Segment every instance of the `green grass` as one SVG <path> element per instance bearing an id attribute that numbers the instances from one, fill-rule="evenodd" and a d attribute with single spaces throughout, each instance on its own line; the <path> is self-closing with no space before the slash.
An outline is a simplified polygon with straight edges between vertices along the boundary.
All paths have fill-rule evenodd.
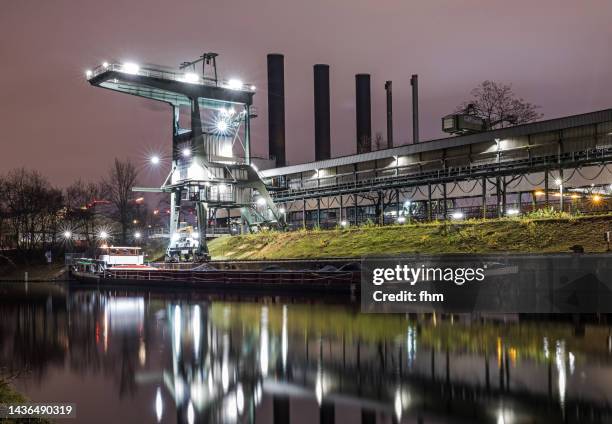
<path id="1" fill-rule="evenodd" d="M 10 384 L 0 375 L 0 404 L 21 404 L 30 402 L 30 400 L 12 388 Z M 2 419 L 0 422 L 7 424 L 27 423 L 48 424 L 52 424 L 52 421 L 44 418 L 34 418 L 32 419 Z"/>
<path id="2" fill-rule="evenodd" d="M 420 224 L 384 226 L 368 226 L 345 229 L 286 232 L 265 232 L 240 236 L 218 238 L 208 245 L 213 259 L 283 259 L 335 257 L 356 257 L 375 254 L 441 253 L 568 252 L 573 245 L 582 245 L 586 252 L 605 252 L 604 232 L 611 230 L 612 215 L 573 217 L 563 215 L 548 217 L 509 218 L 493 220 L 472 220 L 461 222 L 439 222 Z"/>

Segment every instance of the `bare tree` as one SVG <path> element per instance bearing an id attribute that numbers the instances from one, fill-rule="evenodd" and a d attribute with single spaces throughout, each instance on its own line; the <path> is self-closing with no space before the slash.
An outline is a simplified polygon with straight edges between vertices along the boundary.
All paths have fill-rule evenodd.
<path id="1" fill-rule="evenodd" d="M 91 243 L 97 222 L 100 214 L 97 207 L 99 203 L 107 203 L 103 201 L 103 189 L 102 184 L 90 183 L 86 183 L 80 180 L 78 180 L 65 189 L 66 221 L 67 229 L 73 232 L 77 231 L 84 236 L 87 242 Z"/>
<path id="2" fill-rule="evenodd" d="M 486 80 L 471 91 L 471 99 L 462 103 L 457 107 L 456 112 L 472 114 L 485 120 L 486 124 L 489 129 L 497 128 L 531 122 L 540 119 L 543 115 L 538 112 L 539 106 L 526 101 L 522 98 L 516 96 L 514 92 L 511 84 L 498 83 L 494 81 Z"/>
<path id="3" fill-rule="evenodd" d="M 116 158 L 107 178 L 103 182 L 104 194 L 114 207 L 114 219 L 119 223 L 121 230 L 121 242 L 126 244 L 128 229 L 130 228 L 132 219 L 135 211 L 134 193 L 131 188 L 135 185 L 137 177 L 137 171 L 134 165 L 129 160 L 123 161 Z"/>
<path id="4" fill-rule="evenodd" d="M 28 171 L 24 169 L 17 169 L 8 173 L 1 187 L 1 194 L 3 215 L 5 219 L 5 232 L 11 233 L 11 238 L 15 247 L 27 257 L 37 249 L 45 249 L 55 244 L 59 223 L 63 218 L 65 212 L 64 208 L 62 192 L 50 186 L 49 182 L 36 171 Z"/>
<path id="5" fill-rule="evenodd" d="M 383 145 L 384 141 L 382 133 L 378 132 L 377 131 L 374 141 L 376 150 L 380 150 Z"/>

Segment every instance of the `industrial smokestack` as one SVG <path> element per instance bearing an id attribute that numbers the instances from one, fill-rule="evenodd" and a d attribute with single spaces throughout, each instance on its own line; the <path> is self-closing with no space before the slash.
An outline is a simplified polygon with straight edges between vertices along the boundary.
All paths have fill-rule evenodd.
<path id="1" fill-rule="evenodd" d="M 418 75 L 414 74 L 411 76 L 412 96 L 412 113 L 413 135 L 413 143 L 419 143 L 419 125 L 418 102 Z"/>
<path id="2" fill-rule="evenodd" d="M 387 122 L 387 148 L 393 148 L 393 122 L 392 99 L 392 81 L 386 81 L 385 85 L 386 95 L 386 100 Z"/>
<path id="3" fill-rule="evenodd" d="M 329 65 L 323 64 L 316 64 L 314 67 L 314 109 L 315 131 L 315 161 L 331 159 L 330 132 L 330 94 L 329 71 Z"/>
<path id="4" fill-rule="evenodd" d="M 365 153 L 371 151 L 372 134 L 371 133 L 371 107 L 370 84 L 370 74 L 356 74 L 356 124 L 357 146 L 357 153 Z"/>
<path id="5" fill-rule="evenodd" d="M 267 54 L 268 78 L 268 110 L 269 132 L 269 153 L 270 157 L 275 159 L 277 167 L 286 166 L 285 147 L 285 112 L 284 89 L 284 56 L 281 54 Z"/>

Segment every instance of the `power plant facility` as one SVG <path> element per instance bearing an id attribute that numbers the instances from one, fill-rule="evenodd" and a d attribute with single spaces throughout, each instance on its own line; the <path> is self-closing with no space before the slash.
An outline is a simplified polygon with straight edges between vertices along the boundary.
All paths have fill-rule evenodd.
<path id="1" fill-rule="evenodd" d="M 209 258 L 206 243 L 206 228 L 210 209 L 238 209 L 244 222 L 252 226 L 263 222 L 280 224 L 280 214 L 271 199 L 250 157 L 250 119 L 256 115 L 252 106 L 255 87 L 234 79 L 225 81 L 218 80 L 216 64 L 217 53 L 205 53 L 195 61 L 182 63 L 180 72 L 160 67 L 143 67 L 134 63 L 104 63 L 93 70 L 87 72 L 88 81 L 95 86 L 168 104 L 172 125 L 172 166 L 167 178 L 159 188 L 134 188 L 135 191 L 170 193 L 170 208 L 169 243 L 166 259 L 174 261 L 185 260 L 201 261 Z M 185 232 L 179 227 L 182 203 L 192 203 L 197 211 L 196 227 Z M 267 209 L 263 215 L 252 207 L 254 201 L 259 204 L 264 203 Z M 195 70 L 201 63 L 201 74 Z M 182 125 L 185 121 L 189 122 L 189 126 Z M 254 191 L 258 194 L 255 200 Z"/>
<path id="2" fill-rule="evenodd" d="M 167 178 L 159 188 L 138 188 L 134 190 L 169 193 L 171 197 L 168 260 L 203 260 L 207 258 L 206 238 L 217 234 L 233 234 L 273 227 L 282 229 L 347 227 L 366 223 L 399 224 L 416 221 L 503 217 L 523 214 L 541 208 L 553 208 L 570 213 L 598 212 L 606 208 L 603 200 L 611 195 L 612 129 L 612 109 L 494 129 L 491 124 L 468 112 L 441 116 L 441 128 L 449 137 L 425 141 L 420 140 L 418 75 L 410 77 L 412 99 L 412 143 L 399 145 L 393 133 L 393 108 L 392 81 L 385 81 L 386 107 L 386 139 L 383 144 L 373 143 L 371 74 L 355 74 L 355 154 L 334 158 L 331 153 L 330 74 L 334 69 L 327 64 L 314 64 L 313 69 L 314 137 L 313 143 L 315 162 L 296 164 L 287 163 L 286 147 L 293 139 L 285 127 L 285 102 L 284 55 L 276 53 L 267 56 L 268 145 L 270 158 L 255 162 L 250 150 L 250 120 L 256 116 L 253 101 L 256 88 L 239 80 L 219 80 L 216 70 L 217 53 L 206 53 L 193 61 L 183 63 L 178 71 L 129 63 L 105 63 L 88 72 L 87 77 L 92 85 L 168 104 L 172 125 L 172 166 Z M 197 212 L 197 223 L 187 238 L 180 224 L 181 204 L 193 203 Z M 382 85 L 373 91 L 382 95 Z"/>

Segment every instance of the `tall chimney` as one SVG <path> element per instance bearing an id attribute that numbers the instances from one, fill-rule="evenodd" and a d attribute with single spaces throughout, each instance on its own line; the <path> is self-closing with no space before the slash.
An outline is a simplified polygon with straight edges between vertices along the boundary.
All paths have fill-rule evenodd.
<path id="1" fill-rule="evenodd" d="M 413 135 L 413 143 L 419 143 L 419 125 L 418 102 L 418 75 L 414 74 L 411 76 L 412 96 L 412 113 Z"/>
<path id="2" fill-rule="evenodd" d="M 314 109 L 315 131 L 315 161 L 331 159 L 330 132 L 330 94 L 329 71 L 329 65 L 323 64 L 317 64 L 313 66 L 314 72 Z"/>
<path id="3" fill-rule="evenodd" d="M 393 148 L 393 122 L 392 99 L 392 81 L 386 81 L 385 85 L 386 95 L 386 100 L 387 122 L 387 148 Z"/>
<path id="4" fill-rule="evenodd" d="M 268 78 L 268 110 L 269 132 L 269 153 L 270 157 L 275 159 L 277 167 L 281 167 L 286 165 L 285 147 L 285 112 L 284 89 L 284 56 L 281 54 L 267 54 Z"/>
<path id="5" fill-rule="evenodd" d="M 370 74 L 356 74 L 356 124 L 357 146 L 357 153 L 365 153 L 371 151 L 372 138 L 371 127 L 371 107 L 370 84 Z"/>

